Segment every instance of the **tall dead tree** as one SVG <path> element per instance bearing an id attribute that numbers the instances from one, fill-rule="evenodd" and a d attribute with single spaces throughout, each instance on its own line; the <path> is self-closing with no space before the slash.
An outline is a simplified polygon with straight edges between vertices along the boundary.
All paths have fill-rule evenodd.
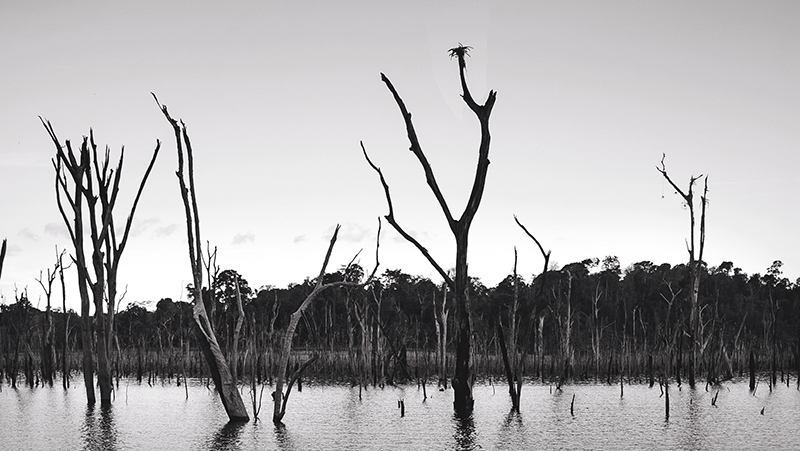
<path id="1" fill-rule="evenodd" d="M 691 175 L 687 191 L 681 190 L 668 175 L 664 163 L 665 155 L 662 154 L 661 167 L 655 167 L 682 198 L 689 211 L 690 217 L 690 239 L 686 242 L 687 251 L 689 255 L 690 290 L 689 295 L 690 304 L 689 335 L 691 350 L 689 365 L 689 381 L 690 387 L 695 388 L 695 377 L 694 373 L 699 359 L 699 349 L 702 339 L 700 319 L 700 312 L 698 302 L 700 272 L 703 260 L 703 255 L 705 240 L 705 225 L 706 209 L 708 202 L 707 195 L 708 189 L 707 176 L 700 175 L 696 177 Z M 700 205 L 701 210 L 699 230 L 697 232 L 693 189 L 695 182 L 702 178 L 704 179 L 704 187 Z"/>
<path id="2" fill-rule="evenodd" d="M 62 296 L 62 310 L 64 314 L 64 330 L 62 354 L 62 384 L 64 389 L 69 388 L 70 372 L 68 353 L 69 347 L 70 313 L 67 309 L 66 302 L 66 286 L 64 276 L 64 270 L 69 268 L 72 264 L 65 266 L 63 262 L 64 250 L 62 250 L 58 255 L 58 260 L 57 264 Z"/>
<path id="3" fill-rule="evenodd" d="M 5 257 L 6 253 L 7 244 L 7 240 L 3 238 L 2 245 L 0 245 L 0 277 L 2 274 L 2 270 Z"/>
<path id="4" fill-rule="evenodd" d="M 507 346 L 501 318 L 498 317 L 497 328 L 497 333 L 507 381 L 509 388 L 509 392 L 512 402 L 512 412 L 519 412 L 522 383 L 521 370 L 521 359 L 518 359 L 517 342 L 517 314 L 519 302 L 519 279 L 517 273 L 517 251 L 515 246 L 514 251 L 514 261 L 513 272 L 514 288 L 512 305 L 508 315 L 510 333 L 508 345 Z M 509 347 L 511 352 L 511 358 L 508 352 Z"/>
<path id="5" fill-rule="evenodd" d="M 145 185 L 160 150 L 160 144 L 158 140 L 150 162 L 140 182 L 139 187 L 127 217 L 122 235 L 119 239 L 113 213 L 119 192 L 119 185 L 123 167 L 124 151 L 123 146 L 116 168 L 110 168 L 110 151 L 107 145 L 103 157 L 98 155 L 92 129 L 88 137 L 84 136 L 80 148 L 76 154 L 68 139 L 62 147 L 50 122 L 39 117 L 56 148 L 56 156 L 51 160 L 55 171 L 55 183 L 57 204 L 70 236 L 74 249 L 73 260 L 77 267 L 82 319 L 84 328 L 83 342 L 84 356 L 83 367 L 88 403 L 95 403 L 91 346 L 90 292 L 94 308 L 98 383 L 102 405 L 110 405 L 112 388 L 109 352 L 113 335 L 114 314 L 117 298 L 117 275 L 120 260 L 128 239 L 136 209 Z M 91 248 L 91 257 L 87 260 L 85 244 Z M 68 215 L 64 203 L 65 199 L 70 211 Z"/>
<path id="6" fill-rule="evenodd" d="M 376 264 L 372 272 L 364 282 L 359 281 L 343 280 L 335 282 L 323 283 L 326 269 L 338 235 L 340 225 L 337 225 L 330 241 L 328 249 L 313 290 L 307 296 L 291 317 L 284 335 L 280 357 L 275 391 L 272 396 L 274 405 L 273 420 L 274 424 L 280 424 L 285 414 L 287 402 L 293 386 L 302 373 L 317 357 L 311 357 L 300 366 L 287 381 L 286 375 L 291 355 L 293 337 L 297 326 L 306 309 L 320 293 L 330 288 L 341 286 L 348 287 L 362 287 L 371 282 L 379 266 L 378 251 L 380 236 L 380 221 L 379 223 L 376 250 Z M 356 255 L 347 266 L 343 273 L 347 275 Z M 286 392 L 282 390 L 286 382 Z"/>
<path id="7" fill-rule="evenodd" d="M 386 196 L 389 212 L 385 217 L 398 233 L 417 248 L 442 277 L 454 294 L 457 331 L 457 343 L 455 369 L 452 385 L 454 390 L 454 411 L 461 416 L 465 416 L 472 412 L 474 403 L 472 392 L 474 380 L 471 367 L 471 345 L 472 337 L 468 285 L 467 256 L 469 229 L 480 204 L 484 190 L 489 163 L 488 157 L 490 144 L 489 120 L 496 98 L 496 92 L 491 90 L 484 104 L 480 105 L 474 101 L 466 82 L 465 76 L 466 66 L 465 59 L 471 47 L 460 45 L 449 50 L 450 58 L 457 57 L 463 99 L 479 120 L 481 135 L 476 173 L 468 202 L 460 218 L 454 218 L 437 182 L 432 169 L 421 147 L 409 113 L 404 103 L 389 79 L 381 73 L 382 80 L 392 94 L 401 112 L 405 123 L 411 150 L 419 161 L 424 171 L 427 183 L 441 208 L 455 239 L 456 247 L 455 281 L 451 278 L 422 245 L 395 221 L 389 188 L 379 168 L 370 161 L 362 142 L 362 151 L 369 164 L 379 175 Z"/>
<path id="8" fill-rule="evenodd" d="M 52 388 L 55 375 L 55 349 L 54 344 L 55 336 L 51 303 L 53 284 L 57 276 L 61 259 L 59 256 L 53 269 L 47 268 L 46 279 L 41 271 L 39 276 L 36 280 L 40 285 L 45 293 L 46 301 L 45 320 L 43 324 L 43 335 L 41 355 L 41 370 L 43 382 L 49 383 Z"/>
<path id="9" fill-rule="evenodd" d="M 447 330 L 448 318 L 450 311 L 447 307 L 447 284 L 442 284 L 442 303 L 440 311 L 436 303 L 436 294 L 434 290 L 432 297 L 434 320 L 437 340 L 436 347 L 436 353 L 437 371 L 439 375 L 439 379 L 438 384 L 440 388 L 447 389 L 447 338 Z"/>
<path id="10" fill-rule="evenodd" d="M 172 118 L 168 112 L 166 105 L 162 105 L 153 93 L 155 101 L 172 127 L 175 136 L 178 159 L 178 169 L 176 173 L 184 206 L 186 220 L 188 248 L 193 279 L 193 315 L 197 328 L 198 341 L 205 357 L 216 389 L 230 421 L 249 422 L 249 416 L 228 364 L 217 339 L 203 301 L 203 283 L 202 242 L 200 232 L 200 221 L 197 202 L 194 175 L 194 162 L 191 143 L 185 124 Z M 184 150 L 187 165 L 184 167 Z"/>

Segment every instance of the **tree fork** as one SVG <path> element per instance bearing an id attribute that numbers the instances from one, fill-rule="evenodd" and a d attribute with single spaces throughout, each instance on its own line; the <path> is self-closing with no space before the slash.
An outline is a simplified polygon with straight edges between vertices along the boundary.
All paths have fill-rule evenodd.
<path id="1" fill-rule="evenodd" d="M 155 94 L 151 93 L 160 109 L 172 127 L 175 136 L 178 158 L 178 169 L 176 173 L 184 206 L 190 262 L 193 276 L 193 316 L 198 327 L 195 329 L 200 346 L 209 367 L 216 388 L 230 421 L 249 421 L 247 410 L 232 376 L 228 363 L 221 350 L 204 305 L 202 294 L 203 278 L 202 267 L 202 243 L 200 235 L 200 226 L 194 176 L 194 162 L 191 144 L 185 124 L 181 120 L 180 124 L 169 115 L 166 105 L 160 104 Z M 188 169 L 184 171 L 184 142 Z M 186 172 L 188 172 L 188 189 L 186 183 Z"/>
<path id="2" fill-rule="evenodd" d="M 456 352 L 455 373 L 451 384 L 454 389 L 454 409 L 457 415 L 465 418 L 472 412 L 474 403 L 472 394 L 473 378 L 471 370 L 471 343 L 472 337 L 469 299 L 467 291 L 468 284 L 467 261 L 468 239 L 469 229 L 482 199 L 489 163 L 488 155 L 490 145 L 489 118 L 496 99 L 496 91 L 490 91 L 484 104 L 480 105 L 475 102 L 466 83 L 465 74 L 466 65 L 465 59 L 471 47 L 460 45 L 449 50 L 449 56 L 458 58 L 459 74 L 462 90 L 462 98 L 479 120 L 481 132 L 478 160 L 475 177 L 469 199 L 460 219 L 454 218 L 437 182 L 430 165 L 420 145 L 411 119 L 411 115 L 389 79 L 382 73 L 381 78 L 391 93 L 401 112 L 406 128 L 411 150 L 422 166 L 428 185 L 442 210 L 456 241 L 456 269 L 455 280 L 451 279 L 424 247 L 395 221 L 393 207 L 388 185 L 380 169 L 370 161 L 362 142 L 361 147 L 367 162 L 378 174 L 384 190 L 389 210 L 385 218 L 401 236 L 414 245 L 437 271 L 450 288 L 454 291 L 456 310 L 456 319 L 458 335 Z"/>

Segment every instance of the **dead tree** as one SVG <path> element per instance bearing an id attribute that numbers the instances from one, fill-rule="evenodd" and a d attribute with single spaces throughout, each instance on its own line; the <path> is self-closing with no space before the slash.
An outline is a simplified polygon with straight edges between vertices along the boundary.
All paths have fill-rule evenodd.
<path id="1" fill-rule="evenodd" d="M 62 351 L 62 384 L 64 389 L 69 388 L 70 375 L 70 371 L 68 355 L 69 345 L 69 330 L 70 314 L 66 306 L 66 286 L 64 276 L 64 270 L 69 268 L 71 264 L 65 266 L 63 262 L 64 250 L 58 254 L 58 263 L 57 263 L 62 295 L 62 310 L 64 314 L 64 341 Z"/>
<path id="2" fill-rule="evenodd" d="M 472 337 L 468 288 L 467 256 L 469 229 L 480 204 L 484 190 L 489 163 L 488 157 L 490 144 L 489 120 L 496 98 L 496 91 L 490 91 L 484 105 L 479 105 L 474 101 L 466 82 L 465 75 L 466 66 L 465 59 L 471 47 L 460 45 L 449 51 L 451 58 L 456 57 L 458 61 L 463 100 L 478 118 L 481 131 L 481 138 L 476 173 L 470 196 L 464 211 L 459 219 L 454 218 L 437 182 L 432 169 L 420 145 L 409 113 L 404 103 L 388 78 L 381 73 L 382 80 L 392 94 L 401 112 L 405 123 L 411 150 L 419 161 L 424 171 L 427 183 L 443 212 L 456 242 L 456 272 L 454 281 L 418 241 L 409 234 L 396 222 L 388 186 L 379 168 L 370 161 L 362 142 L 364 155 L 371 167 L 379 174 L 386 196 L 389 212 L 385 217 L 400 235 L 413 244 L 426 258 L 436 270 L 454 293 L 456 310 L 457 340 L 455 371 L 452 383 L 454 390 L 454 410 L 461 416 L 465 416 L 472 412 L 474 403 L 472 392 L 474 380 L 471 367 L 471 345 Z"/>
<path id="3" fill-rule="evenodd" d="M 534 303 L 537 298 L 541 296 L 546 285 L 547 279 L 547 275 L 551 251 L 545 251 L 540 242 L 527 229 L 518 219 L 515 214 L 514 219 L 517 224 L 529 238 L 531 238 L 537 246 L 544 259 L 542 275 L 542 279 L 538 289 L 532 293 Z M 539 319 L 538 332 L 538 355 L 543 365 L 544 362 L 544 349 L 543 330 L 545 317 L 542 314 Z M 542 380 L 544 380 L 544 374 L 542 370 Z M 515 270 L 516 268 L 516 261 L 515 263 Z"/>
<path id="4" fill-rule="evenodd" d="M 436 355 L 437 369 L 439 376 L 438 384 L 440 388 L 446 390 L 448 385 L 447 382 L 447 328 L 448 318 L 450 311 L 447 307 L 447 284 L 442 284 L 442 301 L 441 310 L 438 310 L 435 299 L 435 290 L 432 296 L 434 320 L 437 340 L 436 347 Z"/>
<path id="5" fill-rule="evenodd" d="M 238 383 L 237 372 L 238 374 L 237 366 L 239 358 L 238 347 L 241 329 L 244 322 L 245 314 L 242 302 L 239 278 L 238 275 L 235 279 L 236 298 L 237 306 L 237 318 L 233 337 L 232 350 L 232 367 L 231 365 L 232 373 L 232 377 L 234 384 Z"/>
<path id="6" fill-rule="evenodd" d="M 287 381 L 286 376 L 291 354 L 293 337 L 297 326 L 306 309 L 320 293 L 327 289 L 340 286 L 349 287 L 363 287 L 373 279 L 379 265 L 378 254 L 380 235 L 380 221 L 379 223 L 376 250 L 376 263 L 372 272 L 364 282 L 358 281 L 343 280 L 329 283 L 323 283 L 326 269 L 334 246 L 338 236 L 340 225 L 337 225 L 331 238 L 329 246 L 314 288 L 291 316 L 290 321 L 285 332 L 281 351 L 275 390 L 272 395 L 274 404 L 273 421 L 276 425 L 281 424 L 286 411 L 286 407 L 293 385 L 301 375 L 304 370 L 315 360 L 316 356 L 312 357 L 299 366 Z M 357 255 L 347 266 L 344 271 L 346 275 Z M 286 390 L 284 394 L 283 387 L 286 381 Z"/>
<path id="7" fill-rule="evenodd" d="M 708 203 L 707 194 L 708 190 L 707 177 L 702 175 L 695 177 L 691 175 L 687 191 L 681 190 L 671 179 L 668 175 L 664 163 L 665 155 L 662 154 L 661 167 L 655 167 L 682 198 L 690 212 L 690 238 L 686 244 L 689 257 L 690 286 L 691 290 L 689 294 L 690 306 L 689 333 L 691 352 L 688 371 L 690 387 L 695 388 L 695 369 L 699 359 L 698 351 L 702 341 L 700 321 L 699 317 L 700 313 L 698 303 L 699 283 L 705 240 L 705 226 L 706 208 Z M 704 178 L 704 188 L 700 203 L 701 211 L 699 230 L 699 237 L 696 241 L 696 225 L 695 206 L 693 188 L 696 181 Z"/>
<path id="8" fill-rule="evenodd" d="M 0 245 L 0 277 L 2 274 L 2 270 L 5 257 L 6 253 L 7 244 L 7 240 L 3 238 L 2 245 Z"/>
<path id="9" fill-rule="evenodd" d="M 512 402 L 512 412 L 519 412 L 522 383 L 521 370 L 521 359 L 517 359 L 517 331 L 516 333 L 519 290 L 518 285 L 519 280 L 517 274 L 517 251 L 515 246 L 514 251 L 514 262 L 513 273 L 514 287 L 512 307 L 509 312 L 510 344 L 511 345 L 507 346 L 501 319 L 498 317 L 497 328 L 497 333 L 507 381 L 509 388 L 509 392 Z M 511 351 L 511 356 L 509 359 L 508 350 L 509 347 Z"/>
<path id="10" fill-rule="evenodd" d="M 200 221 L 196 195 L 194 175 L 194 162 L 191 143 L 185 124 L 172 118 L 168 112 L 166 105 L 161 105 L 153 93 L 154 99 L 173 129 L 176 143 L 178 159 L 178 169 L 176 173 L 183 202 L 187 228 L 187 238 L 190 261 L 193 277 L 193 315 L 197 328 L 198 341 L 204 355 L 217 391 L 230 421 L 249 422 L 249 416 L 226 359 L 218 342 L 203 301 L 203 285 L 202 242 L 200 232 Z M 187 167 L 184 166 L 184 151 L 185 150 Z"/>
<path id="11" fill-rule="evenodd" d="M 113 214 L 117 199 L 124 158 L 124 146 L 115 169 L 110 167 L 110 151 L 107 145 L 102 159 L 98 154 L 92 130 L 88 137 L 84 136 L 77 156 L 68 139 L 62 147 L 50 122 L 39 117 L 56 148 L 56 156 L 51 160 L 55 170 L 56 198 L 60 213 L 68 230 L 75 252 L 73 259 L 77 267 L 84 329 L 84 380 L 87 392 L 87 399 L 90 404 L 95 402 L 91 348 L 91 320 L 89 316 L 90 291 L 95 310 L 95 325 L 98 382 L 102 405 L 110 405 L 112 387 L 109 351 L 113 334 L 114 314 L 117 297 L 117 274 L 120 260 L 128 239 L 137 205 L 160 150 L 160 143 L 158 139 L 150 162 L 140 182 L 139 187 L 127 217 L 122 236 L 118 238 Z M 91 257 L 87 259 L 85 248 L 87 228 Z M 62 197 L 66 199 L 70 212 L 68 216 Z"/>
<path id="12" fill-rule="evenodd" d="M 39 276 L 36 280 L 40 285 L 45 293 L 46 301 L 45 320 L 43 326 L 43 335 L 41 355 L 42 379 L 52 387 L 55 375 L 55 350 L 54 343 L 55 337 L 51 304 L 53 286 L 61 260 L 59 256 L 53 269 L 47 268 L 46 279 L 41 271 Z"/>

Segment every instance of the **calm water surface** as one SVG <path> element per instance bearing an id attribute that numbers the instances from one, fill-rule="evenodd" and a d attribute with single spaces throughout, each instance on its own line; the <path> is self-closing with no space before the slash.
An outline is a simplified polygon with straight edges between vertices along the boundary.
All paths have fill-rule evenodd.
<path id="1" fill-rule="evenodd" d="M 358 387 L 306 384 L 301 392 L 292 392 L 282 429 L 272 425 L 268 388 L 264 390 L 263 421 L 231 426 L 215 393 L 196 383 L 190 386 L 188 400 L 183 387 L 172 385 L 151 386 L 122 381 L 111 409 L 87 408 L 82 386 L 65 391 L 61 387 L 12 390 L 5 384 L 0 393 L 0 448 L 7 450 L 123 450 L 142 449 L 165 450 L 276 450 L 393 449 L 699 449 L 800 449 L 800 393 L 794 387 L 778 386 L 771 393 L 762 383 L 754 396 L 750 394 L 745 381 L 721 385 L 715 407 L 710 404 L 718 390 L 670 386 L 670 419 L 665 420 L 664 399 L 658 386 L 626 385 L 621 400 L 619 385 L 571 385 L 558 392 L 545 385 L 536 384 L 523 386 L 521 413 L 511 415 L 507 388 L 480 384 L 475 387 L 475 410 L 471 420 L 456 420 L 452 413 L 452 391 L 429 390 L 427 401 L 415 385 L 364 390 L 360 401 Z M 406 415 L 401 418 L 397 402 L 404 399 Z M 249 388 L 242 389 L 249 408 Z M 574 416 L 569 413 L 574 394 Z"/>

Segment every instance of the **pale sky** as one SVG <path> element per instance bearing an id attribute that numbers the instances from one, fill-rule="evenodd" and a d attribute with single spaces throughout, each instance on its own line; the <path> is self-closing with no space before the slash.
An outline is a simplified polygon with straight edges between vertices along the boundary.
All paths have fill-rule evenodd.
<path id="1" fill-rule="evenodd" d="M 363 140 L 374 162 L 381 166 L 392 189 L 396 219 L 429 249 L 445 269 L 454 266 L 454 239 L 409 147 L 402 118 L 379 73 L 387 74 L 412 112 L 419 137 L 452 210 L 460 216 L 473 180 L 479 137 L 478 121 L 459 98 L 457 64 L 446 52 L 460 42 L 473 47 L 466 69 L 473 96 L 482 104 L 490 88 L 498 92 L 490 124 L 493 139 L 485 194 L 470 235 L 469 272 L 491 287 L 511 272 L 514 246 L 519 248 L 521 275 L 541 272 L 540 252 L 512 220 L 515 213 L 561 265 L 591 257 L 618 255 L 623 267 L 640 260 L 676 264 L 687 261 L 688 213 L 655 168 L 664 152 L 669 173 L 683 189 L 692 175 L 709 174 L 706 260 L 712 267 L 727 259 L 750 274 L 763 273 L 776 258 L 784 262 L 784 275 L 794 281 L 800 274 L 799 210 L 800 183 L 800 1 L 617 2 L 417 2 L 403 1 L 162 2 L 16 1 L 0 5 L 0 235 L 10 242 L 0 285 L 4 302 L 12 302 L 15 284 L 43 307 L 43 295 L 35 278 L 54 263 L 55 246 L 70 246 L 54 197 L 53 146 L 37 115 L 50 120 L 61 139 L 79 143 L 92 127 L 98 144 L 127 150 L 117 221 L 121 224 L 158 138 L 163 148 L 136 212 L 134 230 L 122 259 L 118 284 L 129 287 L 125 302 L 178 298 L 190 277 L 183 212 L 176 177 L 176 154 L 171 129 L 148 93 L 155 92 L 174 116 L 185 120 L 194 145 L 202 234 L 219 248 L 219 266 L 238 270 L 255 288 L 266 284 L 282 287 L 317 273 L 335 224 L 343 226 L 329 269 L 335 270 L 363 247 L 362 266 L 372 267 L 377 217 L 388 212 L 379 181 L 360 154 L 359 141 Z M 381 266 L 440 280 L 420 253 L 385 224 L 381 248 Z M 67 283 L 75 287 L 77 275 L 70 271 Z M 70 293 L 69 304 L 77 309 L 78 298 Z"/>

